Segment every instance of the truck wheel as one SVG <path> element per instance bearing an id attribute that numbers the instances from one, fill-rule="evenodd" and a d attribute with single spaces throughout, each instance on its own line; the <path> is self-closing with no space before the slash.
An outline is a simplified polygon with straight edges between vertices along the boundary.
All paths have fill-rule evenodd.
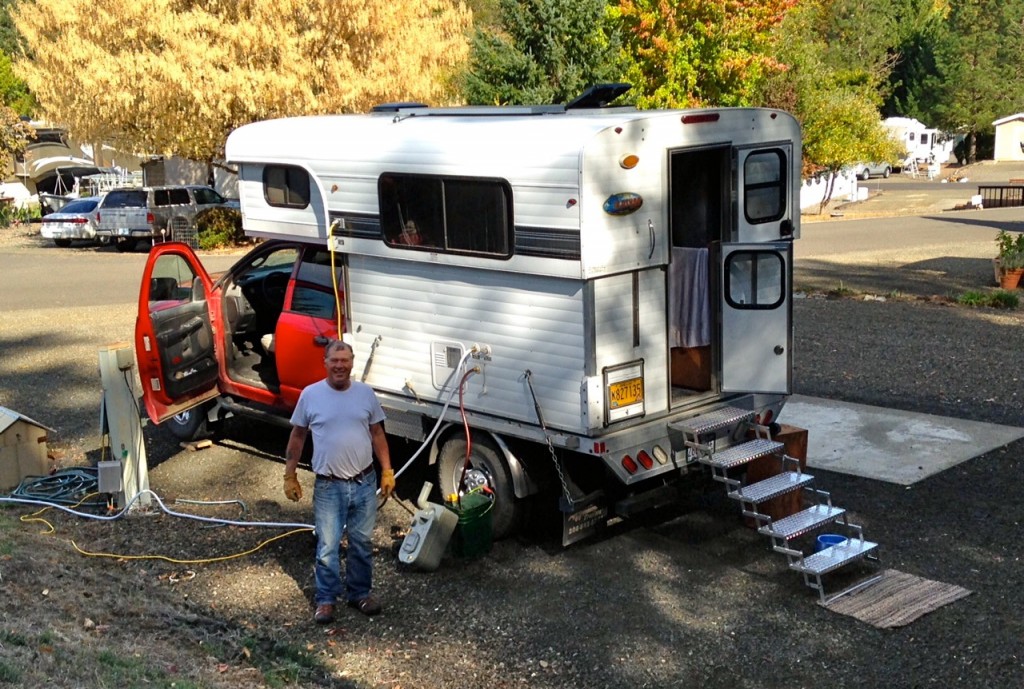
<path id="1" fill-rule="evenodd" d="M 168 428 L 177 439 L 184 441 L 194 441 L 212 435 L 217 428 L 208 421 L 209 402 L 179 413 L 166 421 Z"/>
<path id="2" fill-rule="evenodd" d="M 71 240 L 66 238 L 54 238 L 54 243 L 57 247 L 66 248 L 71 246 Z"/>
<path id="3" fill-rule="evenodd" d="M 111 243 L 111 237 L 107 235 L 101 235 L 94 238 L 95 244 L 102 247 L 107 246 Z"/>
<path id="4" fill-rule="evenodd" d="M 492 536 L 496 540 L 515 533 L 522 509 L 522 504 L 515 496 L 510 472 L 500 452 L 489 438 L 474 435 L 469 466 L 466 473 L 466 491 L 485 484 L 494 494 L 494 504 L 492 515 Z M 465 459 L 466 443 L 464 436 L 453 436 L 443 444 L 438 461 L 438 476 L 440 489 L 443 497 L 458 492 L 458 486 L 462 473 Z"/>
<path id="5" fill-rule="evenodd" d="M 889 179 L 891 172 L 891 168 L 887 167 L 886 167 L 883 172 L 883 178 Z"/>
<path id="6" fill-rule="evenodd" d="M 134 249 L 136 244 L 135 240 L 129 239 L 120 239 L 115 241 L 115 247 L 118 252 L 129 252 Z"/>

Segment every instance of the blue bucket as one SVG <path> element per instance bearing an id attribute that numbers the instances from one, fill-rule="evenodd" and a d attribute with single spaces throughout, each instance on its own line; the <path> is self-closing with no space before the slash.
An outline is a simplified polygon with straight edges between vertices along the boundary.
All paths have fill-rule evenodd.
<path id="1" fill-rule="evenodd" d="M 817 537 L 817 544 L 815 552 L 819 552 L 830 547 L 844 543 L 848 540 L 846 537 L 838 534 L 822 534 Z"/>

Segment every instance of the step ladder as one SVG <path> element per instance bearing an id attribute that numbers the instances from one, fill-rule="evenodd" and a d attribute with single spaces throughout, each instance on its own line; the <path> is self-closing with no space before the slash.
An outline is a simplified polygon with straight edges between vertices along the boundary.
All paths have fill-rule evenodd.
<path id="1" fill-rule="evenodd" d="M 682 434 L 686 457 L 706 467 L 714 480 L 724 484 L 727 496 L 739 503 L 742 515 L 754 521 L 758 533 L 769 538 L 773 551 L 785 555 L 789 569 L 802 573 L 804 584 L 818 592 L 822 605 L 866 587 L 881 579 L 879 544 L 865 540 L 861 526 L 849 522 L 847 510 L 833 505 L 830 494 L 813 487 L 814 477 L 802 471 L 799 460 L 784 454 L 784 444 L 771 439 L 768 427 L 756 423 L 754 412 L 728 406 L 669 425 L 672 429 Z M 875 564 L 876 572 L 832 594 L 826 592 L 824 576 L 859 562 Z M 799 491 L 804 509 L 776 521 L 759 508 L 769 500 Z M 847 540 L 816 552 L 806 553 L 793 542 L 801 537 L 815 534 L 826 527 L 832 527 Z M 741 468 L 755 459 L 774 457 L 779 461 L 779 473 L 764 480 L 748 484 L 743 481 Z"/>

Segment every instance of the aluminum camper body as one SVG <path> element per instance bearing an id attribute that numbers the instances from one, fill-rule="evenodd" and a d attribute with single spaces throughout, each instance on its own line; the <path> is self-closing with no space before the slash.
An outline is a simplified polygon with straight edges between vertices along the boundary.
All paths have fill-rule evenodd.
<path id="1" fill-rule="evenodd" d="M 426 437 L 446 402 L 450 433 L 435 436 L 433 457 L 443 456 L 445 438 L 463 435 L 459 404 L 470 427 L 500 452 L 518 499 L 565 472 L 591 486 L 600 475 L 627 492 L 654 478 L 675 477 L 691 458 L 671 423 L 727 405 L 754 410 L 766 421 L 777 415 L 791 389 L 792 349 L 791 297 L 792 241 L 799 236 L 800 132 L 796 120 L 782 111 L 765 109 L 643 111 L 547 108 L 392 108 L 370 114 L 280 119 L 242 126 L 227 139 L 227 157 L 239 170 L 239 193 L 245 231 L 252 236 L 326 246 L 334 251 L 343 311 L 342 337 L 356 350 L 355 374 L 375 388 L 387 411 L 387 432 L 417 441 Z M 411 226 L 420 236 L 414 243 L 404 234 Z"/>

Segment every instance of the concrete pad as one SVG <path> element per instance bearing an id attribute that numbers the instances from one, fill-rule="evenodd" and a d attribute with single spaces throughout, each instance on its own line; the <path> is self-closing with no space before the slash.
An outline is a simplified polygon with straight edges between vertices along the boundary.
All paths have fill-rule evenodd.
<path id="1" fill-rule="evenodd" d="M 909 485 L 970 459 L 1024 437 L 1024 428 L 992 424 L 795 395 L 787 402 L 779 418 L 780 422 L 808 429 L 808 466 L 905 485 Z"/>

